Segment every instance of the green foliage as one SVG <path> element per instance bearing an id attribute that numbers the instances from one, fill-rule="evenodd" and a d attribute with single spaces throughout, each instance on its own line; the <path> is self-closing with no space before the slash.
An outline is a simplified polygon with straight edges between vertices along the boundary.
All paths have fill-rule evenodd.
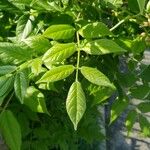
<path id="1" fill-rule="evenodd" d="M 42 59 L 44 60 L 42 61 L 46 64 L 44 65 L 49 65 L 47 64 L 51 65 L 54 64 L 58 62 L 61 62 L 65 59 L 69 57 L 76 51 L 75 44 L 73 43 L 68 43 L 66 44 L 56 44 L 45 53 Z"/>
<path id="2" fill-rule="evenodd" d="M 55 40 L 60 40 L 71 39 L 69 38 L 73 37 L 75 31 L 73 27 L 69 25 L 65 24 L 61 24 L 57 25 L 53 25 L 46 29 L 43 35 L 48 38 Z"/>
<path id="3" fill-rule="evenodd" d="M 70 88 L 68 94 L 67 98 L 66 105 L 67 112 L 71 120 L 74 125 L 74 129 L 77 130 L 77 126 L 83 115 L 86 109 L 86 102 L 85 95 L 84 93 L 80 82 L 77 81 L 73 83 Z"/>
<path id="4" fill-rule="evenodd" d="M 129 103 L 130 102 L 126 99 L 116 99 L 116 100 L 113 104 L 111 110 L 111 118 L 110 123 L 114 122 L 120 115 L 127 107 Z"/>
<path id="5" fill-rule="evenodd" d="M 133 126 L 136 121 L 137 117 L 137 112 L 134 110 L 133 110 L 129 112 L 126 118 L 126 120 L 125 124 L 128 130 L 128 135 L 130 133 Z"/>
<path id="6" fill-rule="evenodd" d="M 112 35 L 112 34 L 109 29 L 104 23 L 100 22 L 96 22 L 94 23 L 90 23 L 83 27 L 79 30 L 79 34 L 83 37 L 87 39 L 94 38 L 99 38 L 103 36 Z"/>
<path id="7" fill-rule="evenodd" d="M 96 40 L 89 42 L 87 42 L 83 48 L 84 51 L 90 54 L 95 55 L 100 55 L 112 53 L 118 53 L 125 52 L 125 50 L 119 46 L 114 42 L 112 40 L 104 39 L 99 39 L 101 40 Z"/>
<path id="8" fill-rule="evenodd" d="M 140 127 L 145 137 L 146 136 L 150 136 L 150 123 L 147 119 L 147 118 L 141 115 L 140 114 L 139 119 Z"/>
<path id="9" fill-rule="evenodd" d="M 25 72 L 22 71 L 22 72 L 17 73 L 15 77 L 14 86 L 15 93 L 17 97 L 23 105 L 24 101 L 24 100 L 26 92 L 28 85 L 28 80 Z"/>
<path id="10" fill-rule="evenodd" d="M 24 102 L 24 104 L 28 106 L 32 111 L 41 113 L 45 113 L 49 114 L 46 107 L 44 96 L 41 92 L 34 87 L 32 86 L 31 86 L 27 88 L 25 97 Z"/>
<path id="11" fill-rule="evenodd" d="M 13 81 L 14 80 L 13 77 L 9 76 L 11 77 L 7 76 L 9 77 L 5 76 L 1 76 L 3 77 L 0 77 L 0 97 L 4 95 L 5 95 L 6 92 L 12 87 Z"/>
<path id="12" fill-rule="evenodd" d="M 74 69 L 75 69 L 73 65 L 62 65 L 64 66 L 55 67 L 51 69 L 44 74 L 38 82 L 37 80 L 37 83 L 46 82 L 53 82 L 61 80 L 67 77 L 71 74 L 73 73 Z"/>
<path id="13" fill-rule="evenodd" d="M 1 0 L 0 3 L 0 86 L 0 129 L 8 147 L 12 150 L 24 150 L 28 149 L 35 150 L 63 149 L 61 150 L 80 149 L 84 143 L 84 149 L 95 148 L 92 144 L 106 138 L 102 133 L 99 121 L 101 114 L 97 109 L 109 103 L 108 99 L 115 93 L 118 96 L 112 101 L 110 123 L 114 122 L 124 111 L 130 104 L 135 105 L 135 109 L 131 109 L 128 113 L 125 124 L 130 133 L 135 122 L 139 122 L 141 129 L 145 136 L 149 136 L 149 122 L 143 114 L 150 112 L 149 101 L 150 97 L 149 84 L 150 80 L 149 75 L 150 66 L 142 62 L 144 50 L 149 48 L 149 2 L 140 0 L 90 0 L 81 1 L 65 0 Z M 134 104 L 132 98 L 141 99 L 140 103 Z"/>
<path id="14" fill-rule="evenodd" d="M 20 127 L 15 117 L 11 111 L 7 110 L 3 112 L 2 112 L 0 116 L 0 129 L 5 138 L 6 141 L 9 147 L 13 150 L 20 150 L 21 146 L 21 134 Z"/>
<path id="15" fill-rule="evenodd" d="M 81 68 L 81 72 L 85 78 L 91 82 L 91 83 L 101 86 L 112 88 L 114 89 L 115 88 L 110 82 L 108 78 L 102 73 L 96 69 L 94 68 L 82 66 Z"/>

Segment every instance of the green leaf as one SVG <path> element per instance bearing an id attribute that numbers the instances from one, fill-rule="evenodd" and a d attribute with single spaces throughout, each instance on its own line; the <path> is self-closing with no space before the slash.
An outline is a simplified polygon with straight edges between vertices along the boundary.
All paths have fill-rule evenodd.
<path id="1" fill-rule="evenodd" d="M 140 114 L 139 119 L 140 127 L 145 137 L 146 135 L 146 137 L 149 136 L 150 136 L 150 123 L 147 119 L 147 118 L 141 115 Z"/>
<path id="2" fill-rule="evenodd" d="M 14 3 L 23 4 L 30 6 L 30 3 L 34 0 L 13 0 Z"/>
<path id="3" fill-rule="evenodd" d="M 150 82 L 150 76 L 149 78 L 150 72 L 150 65 L 149 65 L 143 70 L 145 71 L 142 71 L 140 75 L 138 76 L 142 78 L 142 80 L 144 80 L 146 82 Z"/>
<path id="4" fill-rule="evenodd" d="M 142 113 L 146 113 L 150 112 L 150 102 L 143 102 L 139 104 L 138 103 L 137 107 Z"/>
<path id="5" fill-rule="evenodd" d="M 126 72 L 128 73 L 121 73 L 117 74 L 117 79 L 119 82 L 119 84 L 123 87 L 127 87 L 125 88 L 132 87 L 134 85 L 137 80 L 137 77 L 135 76 L 136 75 L 131 72 Z"/>
<path id="6" fill-rule="evenodd" d="M 89 54 L 96 55 L 100 55 L 112 53 L 119 53 L 126 52 L 126 50 L 125 50 L 118 45 L 114 42 L 112 40 L 104 39 L 99 39 L 101 40 L 97 40 L 86 43 L 84 47 L 81 49 Z"/>
<path id="7" fill-rule="evenodd" d="M 132 40 L 131 51 L 134 52 L 132 53 L 136 55 L 137 53 L 137 55 L 141 53 L 146 49 L 146 45 L 145 40 L 140 38 L 139 36 L 138 38 L 136 38 L 133 42 Z"/>
<path id="8" fill-rule="evenodd" d="M 62 65 L 64 66 L 55 67 L 48 71 L 42 76 L 40 80 L 35 83 L 48 82 L 54 82 L 60 80 L 61 80 L 67 77 L 71 74 L 73 73 L 74 69 L 75 69 L 73 65 Z"/>
<path id="9" fill-rule="evenodd" d="M 37 58 L 33 60 L 31 64 L 31 70 L 34 75 L 38 75 L 42 70 L 42 62 L 41 58 Z"/>
<path id="10" fill-rule="evenodd" d="M 108 78 L 101 72 L 95 68 L 88 67 L 84 66 L 82 66 L 80 70 L 81 70 L 81 72 L 86 79 L 90 82 L 97 85 L 107 87 L 111 87 L 109 88 L 115 89 L 114 85 L 110 82 Z"/>
<path id="11" fill-rule="evenodd" d="M 142 15 L 145 7 L 145 5 L 147 0 L 137 0 L 138 5 L 140 10 L 140 12 Z"/>
<path id="12" fill-rule="evenodd" d="M 137 0 L 128 0 L 128 5 L 131 11 L 134 12 L 139 13 L 140 12 L 139 7 Z"/>
<path id="13" fill-rule="evenodd" d="M 150 12 L 150 1 L 148 1 L 146 6 L 146 10 L 149 14 Z"/>
<path id="14" fill-rule="evenodd" d="M 133 110 L 129 112 L 126 118 L 125 124 L 128 131 L 128 136 L 137 118 L 137 112 L 134 110 Z"/>
<path id="15" fill-rule="evenodd" d="M 20 11 L 17 7 L 7 0 L 0 0 L 0 8 L 1 10 L 10 11 L 11 13 L 14 12 L 20 12 Z"/>
<path id="16" fill-rule="evenodd" d="M 74 126 L 74 129 L 77 130 L 77 126 L 79 122 L 83 116 L 84 113 L 86 109 L 86 99 L 80 82 L 77 81 L 73 83 L 70 88 L 68 94 L 67 98 L 66 105 L 67 112 Z"/>
<path id="17" fill-rule="evenodd" d="M 94 106 L 95 104 L 99 104 L 105 101 L 106 100 L 113 94 L 114 90 L 114 89 L 106 87 L 99 87 L 97 92 L 95 93 L 94 94 L 94 98 L 93 102 Z"/>
<path id="18" fill-rule="evenodd" d="M 122 3 L 123 5 L 123 0 L 105 0 L 108 4 L 108 1 L 110 5 L 111 4 L 116 7 L 121 7 Z"/>
<path id="19" fill-rule="evenodd" d="M 59 25 L 52 25 L 48 28 L 46 30 L 43 34 L 45 37 L 55 40 L 63 40 L 72 38 L 75 32 L 75 30 L 72 26 L 65 24 L 61 24 Z"/>
<path id="20" fill-rule="evenodd" d="M 4 137 L 6 143 L 10 149 L 11 150 L 20 150 L 21 148 L 21 130 L 19 125 L 18 122 L 14 116 L 11 111 L 7 110 L 4 111 L 4 112 L 0 114 L 0 128 L 1 132 Z"/>
<path id="21" fill-rule="evenodd" d="M 132 11 L 137 13 L 141 12 L 139 13 L 143 14 L 145 6 L 147 0 L 128 0 L 128 4 L 131 10 Z"/>
<path id="22" fill-rule="evenodd" d="M 109 30 L 109 29 L 104 23 L 100 22 L 96 22 L 94 23 L 90 23 L 83 27 L 79 30 L 79 34 L 83 37 L 88 39 L 91 38 L 98 38 L 103 36 L 112 35 L 112 34 Z"/>
<path id="23" fill-rule="evenodd" d="M 53 2 L 49 1 L 37 0 L 33 0 L 31 4 L 31 5 L 35 10 L 39 10 L 40 12 L 43 11 L 45 12 L 45 10 L 51 12 L 55 12 L 58 11 L 56 12 L 62 11 L 62 7 L 59 7 L 58 2 L 59 1 L 54 2 L 56 1 L 51 1 Z"/>
<path id="24" fill-rule="evenodd" d="M 0 42 L 0 53 L 4 53 L 5 54 L 9 57 L 11 57 L 21 61 L 27 60 L 31 59 L 32 53 L 31 49 L 27 47 L 23 46 L 25 45 L 20 44 L 16 44 L 5 42 Z"/>
<path id="25" fill-rule="evenodd" d="M 49 114 L 46 107 L 44 96 L 41 92 L 34 87 L 32 86 L 31 86 L 27 88 L 27 90 L 24 101 L 24 104 L 28 106 L 32 111 L 41 113 L 45 113 Z"/>
<path id="26" fill-rule="evenodd" d="M 129 103 L 129 101 L 125 99 L 116 99 L 114 103 L 112 105 L 111 112 L 111 116 L 110 123 L 114 122 L 121 114 L 122 112 L 123 114 L 123 112 L 127 107 Z"/>
<path id="27" fill-rule="evenodd" d="M 1 97 L 5 95 L 8 90 L 9 92 L 9 88 L 10 90 L 13 85 L 13 82 L 14 78 L 12 76 L 8 77 L 10 76 L 6 77 L 8 76 L 4 76 L 0 77 L 0 97 Z"/>
<path id="28" fill-rule="evenodd" d="M 59 90 L 59 86 L 58 89 L 56 87 L 53 82 L 49 82 L 51 83 L 48 82 L 46 83 L 40 83 L 38 86 L 39 89 L 51 91 L 58 92 Z"/>
<path id="29" fill-rule="evenodd" d="M 22 72 L 17 73 L 15 77 L 14 86 L 15 93 L 17 97 L 23 105 L 24 101 L 24 100 L 26 92 L 28 85 L 28 81 L 27 77 L 26 72 L 22 71 Z"/>
<path id="30" fill-rule="evenodd" d="M 16 66 L 7 65 L 5 66 L 0 66 L 0 75 L 3 75 L 8 74 L 16 70 Z"/>
<path id="31" fill-rule="evenodd" d="M 17 39 L 21 41 L 25 39 L 29 36 L 32 31 L 32 26 L 33 28 L 32 22 L 34 21 L 34 17 L 32 16 L 26 15 L 24 15 L 20 17 L 17 24 L 16 31 Z"/>
<path id="32" fill-rule="evenodd" d="M 7 95 L 6 94 L 0 97 L 0 107 L 2 105 L 4 100 Z"/>
<path id="33" fill-rule="evenodd" d="M 139 85 L 141 86 L 132 87 L 130 90 L 132 97 L 139 99 L 145 99 L 150 93 L 150 87 L 145 85 Z"/>
<path id="34" fill-rule="evenodd" d="M 41 35 L 37 35 L 35 36 L 31 36 L 24 40 L 23 42 L 27 44 L 29 47 L 33 49 L 36 54 L 42 54 L 48 50 L 51 46 L 51 45 L 48 39 L 45 38 Z"/>
<path id="35" fill-rule="evenodd" d="M 14 77 L 10 75 L 6 76 L 4 76 L 0 77 L 0 106 L 1 106 L 4 100 L 11 90 L 13 89 Z"/>
<path id="36" fill-rule="evenodd" d="M 54 62 L 54 64 L 58 62 L 60 62 L 69 57 L 76 51 L 76 48 L 74 43 L 68 43 L 66 44 L 57 44 L 55 45 L 51 48 L 44 54 L 43 59 L 44 63 L 49 64 L 53 64 Z"/>

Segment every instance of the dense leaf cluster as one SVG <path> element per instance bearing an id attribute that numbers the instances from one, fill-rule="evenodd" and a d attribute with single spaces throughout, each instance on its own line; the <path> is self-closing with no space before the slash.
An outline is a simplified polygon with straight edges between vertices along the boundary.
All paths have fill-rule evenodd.
<path id="1" fill-rule="evenodd" d="M 142 62 L 144 51 L 149 45 L 150 8 L 148 0 L 82 0 L 1 0 L 0 3 L 0 87 L 0 130 L 8 146 L 12 150 L 38 150 L 61 149 L 65 150 L 70 149 L 82 149 L 83 144 L 85 149 L 92 149 L 92 143 L 106 138 L 100 127 L 101 113 L 98 108 L 103 108 L 113 94 L 117 95 L 111 106 L 111 112 L 110 123 L 113 123 L 124 110 L 130 105 L 125 124 L 130 133 L 135 121 L 139 121 L 142 132 L 146 136 L 150 136 L 150 123 L 147 119 L 144 114 L 150 112 L 150 82 L 149 78 L 150 70 L 150 65 Z M 133 100 L 133 98 L 140 99 L 137 104 Z"/>

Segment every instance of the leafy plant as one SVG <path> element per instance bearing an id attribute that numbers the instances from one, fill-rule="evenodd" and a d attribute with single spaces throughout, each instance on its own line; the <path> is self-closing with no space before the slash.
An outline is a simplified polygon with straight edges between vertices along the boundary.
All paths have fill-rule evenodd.
<path id="1" fill-rule="evenodd" d="M 100 113 L 96 108 L 103 107 L 113 93 L 117 93 L 117 97 L 112 104 L 110 123 L 113 123 L 118 117 L 129 105 L 134 103 L 130 97 L 139 98 L 143 100 L 129 112 L 125 123 L 129 132 L 130 132 L 135 121 L 139 120 L 141 129 L 145 136 L 150 136 L 150 123 L 143 114 L 150 111 L 148 100 L 150 96 L 149 85 L 149 65 L 141 63 L 144 51 L 149 45 L 149 2 L 145 0 L 124 1 L 122 0 L 115 1 L 111 0 L 87 0 L 81 1 L 65 0 L 1 0 L 0 5 L 0 19 L 1 23 L 0 46 L 0 104 L 1 108 L 0 121 L 0 130 L 9 148 L 13 150 L 21 150 L 31 149 L 36 150 L 61 149 L 65 150 L 70 149 L 79 149 L 83 142 L 89 149 L 91 143 L 107 138 L 102 133 L 98 120 Z M 143 92 L 137 92 L 141 90 L 142 88 Z M 125 57 L 125 61 L 121 60 Z"/>

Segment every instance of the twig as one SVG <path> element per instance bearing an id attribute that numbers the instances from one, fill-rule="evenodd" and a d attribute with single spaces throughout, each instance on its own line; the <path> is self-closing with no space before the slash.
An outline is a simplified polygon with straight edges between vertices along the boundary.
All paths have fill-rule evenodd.
<path id="1" fill-rule="evenodd" d="M 127 20 L 128 20 L 132 17 L 129 16 L 124 19 L 120 21 L 114 26 L 109 30 L 112 31 L 114 30 L 123 23 Z"/>

